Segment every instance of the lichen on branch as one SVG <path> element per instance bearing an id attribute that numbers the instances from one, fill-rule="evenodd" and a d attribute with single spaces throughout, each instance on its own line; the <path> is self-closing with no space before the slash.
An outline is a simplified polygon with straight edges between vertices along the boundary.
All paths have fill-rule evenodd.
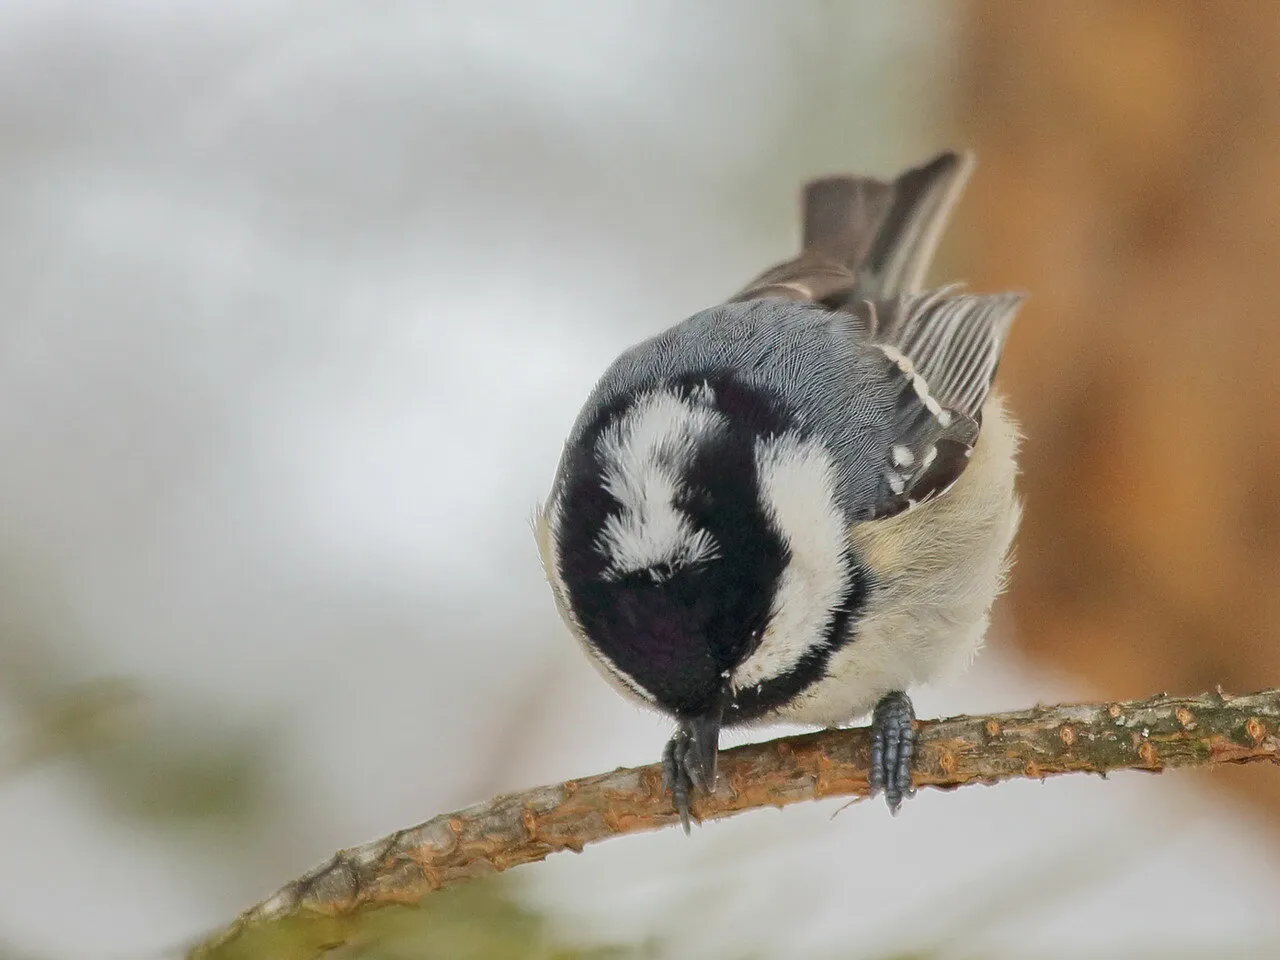
<path id="1" fill-rule="evenodd" d="M 382 906 L 414 904 L 433 892 L 611 837 L 670 826 L 680 822 L 662 785 L 659 765 L 630 768 L 502 796 L 337 853 L 325 864 L 294 881 L 191 951 L 190 960 L 277 955 L 257 952 L 251 943 L 281 943 L 277 934 L 302 931 L 305 950 L 290 949 L 289 957 L 313 956 L 344 942 L 360 915 Z M 947 789 L 970 784 L 1079 772 L 1104 774 L 1125 768 L 1158 772 L 1165 769 L 1276 760 L 1280 733 L 1280 689 L 1234 697 L 1219 692 L 1184 699 L 1162 695 L 1143 701 L 1043 706 L 1020 712 L 919 722 L 914 784 Z M 692 810 L 699 821 L 721 819 L 746 810 L 829 797 L 866 797 L 869 730 L 861 728 L 803 734 L 723 751 L 716 791 L 697 797 Z"/>

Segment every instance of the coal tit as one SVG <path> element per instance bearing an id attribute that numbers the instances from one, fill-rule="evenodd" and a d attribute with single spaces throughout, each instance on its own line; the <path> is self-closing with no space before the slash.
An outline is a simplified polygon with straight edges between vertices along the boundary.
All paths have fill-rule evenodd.
<path id="1" fill-rule="evenodd" d="M 754 279 L 742 292 L 625 351 L 602 375 L 573 426 L 536 528 L 544 568 L 561 615 L 599 670 L 624 694 L 675 719 L 676 731 L 663 754 L 667 781 L 687 832 L 691 791 L 714 789 L 719 733 L 726 726 L 783 720 L 834 727 L 872 712 L 871 786 L 896 810 L 911 788 L 914 710 L 904 690 L 969 660 L 983 641 L 992 601 L 1002 588 L 1020 508 L 1014 487 L 1017 433 L 991 383 L 1020 294 L 970 295 L 949 287 L 925 292 L 921 281 L 972 166 L 972 155 L 947 152 L 891 181 L 838 175 L 804 186 L 802 252 Z"/>

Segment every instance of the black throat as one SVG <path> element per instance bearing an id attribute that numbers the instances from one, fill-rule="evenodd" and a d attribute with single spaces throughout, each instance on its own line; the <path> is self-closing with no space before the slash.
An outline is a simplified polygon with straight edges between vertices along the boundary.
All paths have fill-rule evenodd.
<path id="1" fill-rule="evenodd" d="M 651 694 L 660 706 L 677 717 L 697 716 L 725 705 L 728 674 L 750 653 L 766 623 L 777 582 L 790 558 L 786 545 L 772 527 L 762 507 L 755 460 L 758 439 L 796 429 L 792 419 L 775 398 L 739 383 L 731 375 L 712 372 L 662 384 L 683 398 L 695 397 L 724 417 L 724 426 L 702 440 L 681 475 L 684 496 L 676 505 L 697 529 L 706 531 L 717 542 L 717 559 L 684 567 L 644 569 L 620 576 L 607 574 L 610 560 L 598 546 L 606 520 L 624 507 L 604 486 L 605 465 L 597 458 L 597 441 L 637 401 L 638 392 L 616 398 L 588 424 L 579 441 L 565 453 L 557 548 L 570 602 L 591 642 L 611 663 Z M 730 705 L 725 721 L 736 716 Z"/>

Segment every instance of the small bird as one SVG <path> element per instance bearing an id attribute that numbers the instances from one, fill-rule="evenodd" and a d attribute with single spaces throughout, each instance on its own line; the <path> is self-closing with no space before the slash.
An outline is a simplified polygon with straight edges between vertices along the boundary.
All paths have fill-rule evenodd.
<path id="1" fill-rule="evenodd" d="M 800 255 L 768 270 L 727 301 L 704 310 L 623 352 L 595 385 L 570 432 L 548 497 L 534 521 L 542 560 L 560 614 L 599 670 L 624 695 L 673 718 L 676 729 L 663 754 L 665 782 L 687 833 L 694 792 L 714 790 L 720 730 L 730 726 L 781 721 L 834 727 L 872 713 L 870 784 L 895 814 L 912 787 L 915 714 L 906 689 L 971 660 L 987 631 L 990 607 L 1003 584 L 1021 508 L 1014 488 L 1018 432 L 991 384 L 1021 294 L 971 295 L 950 287 L 924 291 L 923 277 L 974 163 L 969 153 L 946 152 L 890 181 L 841 175 L 814 180 L 802 188 L 803 236 Z"/>

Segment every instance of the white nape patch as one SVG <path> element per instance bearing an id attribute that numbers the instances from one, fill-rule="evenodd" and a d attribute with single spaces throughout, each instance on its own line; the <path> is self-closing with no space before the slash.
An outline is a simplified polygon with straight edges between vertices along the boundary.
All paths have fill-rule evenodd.
<path id="1" fill-rule="evenodd" d="M 763 507 L 791 552 L 791 560 L 783 571 L 759 647 L 733 672 L 732 685 L 742 690 L 791 671 L 821 640 L 846 590 L 851 573 L 845 566 L 848 522 L 835 501 L 836 467 L 829 453 L 819 444 L 789 435 L 757 442 L 756 459 Z"/>
<path id="2" fill-rule="evenodd" d="M 622 510 L 606 519 L 596 546 L 609 561 L 606 576 L 612 578 L 665 563 L 678 567 L 713 559 L 718 555 L 718 543 L 705 531 L 695 529 L 687 516 L 674 503 L 684 490 L 682 474 L 692 461 L 698 442 L 718 430 L 725 420 L 722 415 L 703 404 L 711 392 L 709 387 L 686 399 L 668 391 L 657 391 L 639 398 L 633 407 L 601 436 L 595 449 L 604 467 L 603 486 L 621 504 Z"/>

